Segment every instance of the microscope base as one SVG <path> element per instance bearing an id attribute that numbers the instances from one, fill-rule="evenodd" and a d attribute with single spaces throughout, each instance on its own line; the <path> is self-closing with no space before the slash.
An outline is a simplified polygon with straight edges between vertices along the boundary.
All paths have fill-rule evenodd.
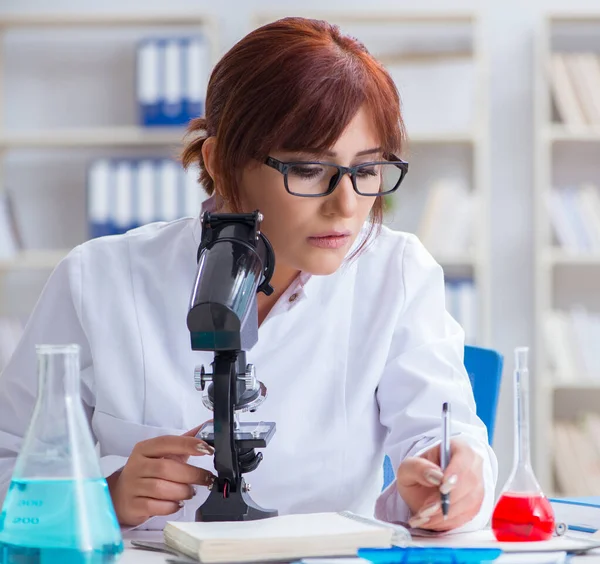
<path id="1" fill-rule="evenodd" d="M 195 516 L 195 521 L 209 522 L 216 521 L 247 521 L 261 519 L 278 516 L 278 510 L 264 509 L 256 504 L 247 492 L 239 491 L 229 493 L 228 497 L 224 497 L 222 492 L 220 492 L 215 488 L 211 492 L 207 499 L 197 510 Z"/>

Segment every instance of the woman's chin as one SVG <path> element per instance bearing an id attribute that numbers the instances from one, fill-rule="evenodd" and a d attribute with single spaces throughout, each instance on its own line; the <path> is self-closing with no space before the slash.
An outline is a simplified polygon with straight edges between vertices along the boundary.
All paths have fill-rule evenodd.
<path id="1" fill-rule="evenodd" d="M 305 264 L 302 270 L 311 274 L 324 276 L 332 274 L 338 270 L 342 263 L 345 257 L 345 253 L 333 253 L 329 251 L 328 253 L 316 252 L 308 261 L 304 260 Z"/>

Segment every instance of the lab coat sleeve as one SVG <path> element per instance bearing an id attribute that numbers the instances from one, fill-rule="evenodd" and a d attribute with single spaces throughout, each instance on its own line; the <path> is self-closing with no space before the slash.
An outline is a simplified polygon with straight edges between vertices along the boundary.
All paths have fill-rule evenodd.
<path id="1" fill-rule="evenodd" d="M 89 344 L 82 322 L 82 269 L 81 248 L 77 247 L 62 260 L 50 276 L 27 323 L 21 339 L 0 378 L 0 504 L 4 499 L 10 482 L 15 461 L 31 419 L 38 391 L 37 363 L 35 344 L 76 344 L 80 345 L 81 393 L 85 413 L 90 421 L 95 404 L 92 357 Z M 123 466 L 126 459 L 107 457 L 100 462 L 105 476 Z"/>
<path id="2" fill-rule="evenodd" d="M 441 408 L 444 401 L 452 402 L 452 436 L 462 438 L 482 457 L 485 497 L 478 515 L 460 530 L 473 530 L 486 526 L 493 509 L 497 471 L 497 463 L 494 453 L 488 444 L 485 426 L 476 415 L 473 393 L 463 362 L 464 352 L 464 331 L 446 312 L 443 271 L 415 236 L 411 236 L 405 245 L 398 275 L 402 281 L 404 299 L 393 335 L 388 359 L 378 387 L 377 396 L 380 409 L 380 421 L 388 430 L 384 448 L 396 470 L 405 458 L 419 455 L 441 441 Z M 377 498 L 375 514 L 378 518 L 388 521 L 408 521 L 412 514 L 400 496 L 395 481 Z"/>

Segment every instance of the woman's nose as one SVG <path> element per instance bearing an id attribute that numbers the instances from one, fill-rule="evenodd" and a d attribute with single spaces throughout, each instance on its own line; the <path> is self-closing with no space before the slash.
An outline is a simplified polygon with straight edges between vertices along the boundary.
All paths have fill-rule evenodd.
<path id="1" fill-rule="evenodd" d="M 348 174 L 344 174 L 330 197 L 336 213 L 344 217 L 352 217 L 356 211 L 357 205 L 357 195 L 354 190 L 351 178 Z"/>

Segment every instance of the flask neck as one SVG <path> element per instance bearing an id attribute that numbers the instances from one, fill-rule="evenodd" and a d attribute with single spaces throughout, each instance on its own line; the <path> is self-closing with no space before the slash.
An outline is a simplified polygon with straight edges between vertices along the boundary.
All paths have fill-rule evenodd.
<path id="1" fill-rule="evenodd" d="M 516 370 L 514 382 L 515 388 L 515 445 L 515 467 L 524 466 L 531 468 L 530 429 L 529 392 L 529 375 L 528 370 Z"/>
<path id="2" fill-rule="evenodd" d="M 80 399 L 79 372 L 79 354 L 77 346 L 67 345 L 44 345 L 37 347 L 38 379 L 39 386 L 38 401 L 38 416 L 50 414 L 54 417 L 61 417 L 70 406 L 79 405 Z"/>

